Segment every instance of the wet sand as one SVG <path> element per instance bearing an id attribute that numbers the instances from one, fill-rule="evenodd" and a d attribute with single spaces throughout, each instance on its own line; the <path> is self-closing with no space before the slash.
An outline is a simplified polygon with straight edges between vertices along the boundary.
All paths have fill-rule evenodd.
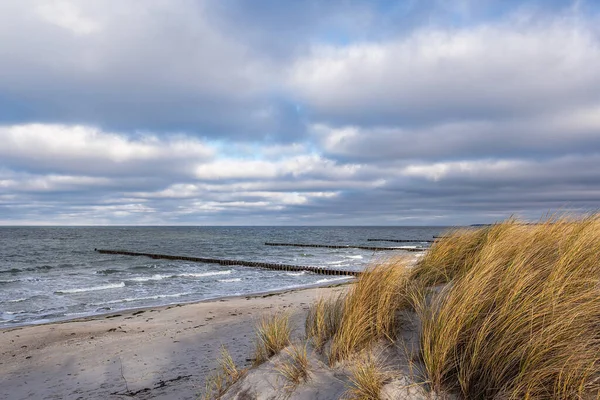
<path id="1" fill-rule="evenodd" d="M 149 308 L 62 322 L 0 330 L 0 399 L 85 399 L 130 398 L 134 394 L 136 399 L 196 399 L 202 393 L 205 376 L 215 369 L 221 346 L 225 345 L 239 366 L 251 365 L 255 322 L 265 313 L 281 310 L 290 311 L 292 325 L 298 332 L 302 332 L 304 319 L 309 304 L 319 297 L 337 293 L 348 289 L 348 284 L 328 287 L 293 290 L 254 296 L 246 296 L 181 305 Z"/>

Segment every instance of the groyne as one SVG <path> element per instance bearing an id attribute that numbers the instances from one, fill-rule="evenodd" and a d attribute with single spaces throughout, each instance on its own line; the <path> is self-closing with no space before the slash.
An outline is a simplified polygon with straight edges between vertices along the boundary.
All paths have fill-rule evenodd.
<path id="1" fill-rule="evenodd" d="M 227 266 L 232 266 L 237 265 L 241 266 L 262 268 L 283 271 L 308 271 L 316 274 L 327 275 L 356 276 L 360 275 L 359 271 L 344 270 L 313 266 L 303 266 L 283 264 L 225 259 L 220 259 L 201 257 L 197 257 L 157 254 L 105 249 L 94 249 L 97 253 L 133 256 L 142 256 L 157 259 L 177 260 L 217 264 Z"/>
<path id="2" fill-rule="evenodd" d="M 327 248 L 338 249 L 347 248 L 360 249 L 374 251 L 408 251 L 417 252 L 424 251 L 427 249 L 419 248 L 409 248 L 387 247 L 379 247 L 351 245 L 335 245 L 313 244 L 286 243 L 266 242 L 265 245 L 270 246 L 302 247 L 321 248 Z"/>
<path id="3" fill-rule="evenodd" d="M 406 243 L 433 243 L 434 241 L 435 240 L 418 239 L 420 240 L 406 239 L 367 239 L 367 241 L 387 242 Z"/>

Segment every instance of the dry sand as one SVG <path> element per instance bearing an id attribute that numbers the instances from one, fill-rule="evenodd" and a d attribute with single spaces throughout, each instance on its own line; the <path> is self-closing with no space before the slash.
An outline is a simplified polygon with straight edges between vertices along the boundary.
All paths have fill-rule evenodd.
<path id="1" fill-rule="evenodd" d="M 291 311 L 293 327 L 301 329 L 309 303 L 319 297 L 346 290 L 347 285 L 333 287 L 293 290 L 279 293 L 231 298 L 190 304 L 145 309 L 64 322 L 0 330 L 0 399 L 109 399 L 130 398 L 133 393 L 136 399 L 196 399 L 202 391 L 205 376 L 215 369 L 221 345 L 225 345 L 239 366 L 252 364 L 249 358 L 252 353 L 255 321 L 264 313 L 279 310 Z"/>

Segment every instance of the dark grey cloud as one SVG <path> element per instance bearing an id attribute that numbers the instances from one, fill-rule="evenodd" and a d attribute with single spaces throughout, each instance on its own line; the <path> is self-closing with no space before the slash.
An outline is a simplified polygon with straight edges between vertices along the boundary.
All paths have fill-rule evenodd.
<path id="1" fill-rule="evenodd" d="M 3 2 L 0 17 L 0 57 L 3 62 L 3 72 L 0 76 L 0 105 L 6 106 L 0 117 L 0 123 L 34 122 L 87 124 L 118 130 L 189 131 L 201 136 L 245 138 L 288 137 L 280 132 L 298 133 L 299 120 L 286 104 L 277 101 L 277 69 L 259 50 L 247 46 L 242 37 L 233 36 L 214 24 L 203 2 L 180 0 L 169 2 L 153 0 L 143 2 L 103 1 L 71 1 L 49 2 L 28 0 Z"/>
<path id="2" fill-rule="evenodd" d="M 266 1 L 143 1 L 3 1 L 0 6 L 0 214 L 1 224 L 313 224 L 430 225 L 491 222 L 514 214 L 534 219 L 549 211 L 589 211 L 600 205 L 600 95 L 598 11 L 588 2 L 411 1 L 312 1 L 301 3 Z"/>

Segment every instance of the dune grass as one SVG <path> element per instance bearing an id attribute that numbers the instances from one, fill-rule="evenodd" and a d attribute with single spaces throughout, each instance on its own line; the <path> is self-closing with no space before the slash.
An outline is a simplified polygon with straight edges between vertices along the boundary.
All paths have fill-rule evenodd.
<path id="1" fill-rule="evenodd" d="M 443 238 L 437 239 L 425 255 L 411 272 L 411 280 L 417 281 L 424 287 L 448 283 L 456 277 L 470 270 L 477 262 L 481 251 L 487 244 L 494 243 L 497 237 L 501 236 L 505 230 L 515 226 L 523 226 L 516 219 L 512 218 L 502 223 L 476 229 L 464 228 L 456 229 L 446 233 Z"/>
<path id="2" fill-rule="evenodd" d="M 394 340 L 398 325 L 398 312 L 410 306 L 407 290 L 409 285 L 408 272 L 404 259 L 392 259 L 369 268 L 363 273 L 349 291 L 345 298 L 340 320 L 334 324 L 338 327 L 332 337 L 329 358 L 331 365 L 367 347 L 371 344 L 383 338 Z"/>
<path id="3" fill-rule="evenodd" d="M 271 357 L 277 354 L 283 349 L 289 345 L 291 341 L 291 329 L 289 323 L 289 314 L 281 312 L 270 314 L 263 316 L 257 325 L 256 330 L 256 338 L 255 357 L 254 365 L 259 365 Z"/>
<path id="4" fill-rule="evenodd" d="M 427 260 L 427 268 L 443 270 L 450 266 L 459 272 L 443 274 L 444 278 L 451 278 L 451 284 L 435 296 L 428 305 L 419 307 L 422 320 L 422 354 L 427 373 L 434 389 L 457 392 L 467 399 L 501 398 L 514 399 L 559 399 L 597 397 L 600 389 L 600 217 L 593 216 L 576 221 L 561 217 L 535 225 L 525 225 L 510 221 L 476 232 L 453 234 L 468 236 L 463 239 L 451 237 L 440 242 L 444 247 L 446 242 L 466 247 L 443 251 L 444 257 L 436 253 Z"/>
<path id="5" fill-rule="evenodd" d="M 317 351 L 321 352 L 324 346 L 333 336 L 338 331 L 342 318 L 344 308 L 345 296 L 340 295 L 330 299 L 320 298 L 310 306 L 305 323 L 305 333 L 307 338 L 311 340 L 313 345 Z"/>
<path id="6" fill-rule="evenodd" d="M 349 387 L 342 398 L 349 400 L 379 400 L 381 388 L 390 377 L 390 373 L 386 371 L 376 356 L 370 352 L 354 359 L 350 368 Z"/>
<path id="7" fill-rule="evenodd" d="M 288 392 L 292 392 L 298 385 L 309 380 L 309 362 L 307 352 L 307 347 L 306 343 L 303 345 L 293 345 L 287 348 L 284 352 L 286 356 L 285 360 L 277 365 L 276 370 L 283 376 L 287 383 L 284 387 Z"/>
<path id="8" fill-rule="evenodd" d="M 204 395 L 201 397 L 206 400 L 219 399 L 225 393 L 228 388 L 240 379 L 247 373 L 247 369 L 239 369 L 236 365 L 228 350 L 223 346 L 221 349 L 220 357 L 218 361 L 220 368 L 206 379 Z"/>
<path id="9" fill-rule="evenodd" d="M 399 258 L 372 266 L 360 276 L 344 297 L 319 300 L 311 306 L 305 325 L 306 336 L 318 351 L 326 349 L 330 366 L 346 359 L 350 370 L 350 386 L 345 396 L 354 399 L 378 399 L 380 389 L 390 376 L 372 355 L 364 358 L 378 341 L 395 341 L 401 325 L 401 311 L 414 308 L 420 319 L 420 356 L 426 380 L 434 392 L 455 394 L 464 399 L 600 399 L 600 213 L 579 219 L 556 217 L 531 225 L 512 219 L 483 228 L 458 230 L 445 234 L 444 239 L 437 241 L 413 269 Z M 257 365 L 291 344 L 287 314 L 273 314 L 262 319 L 257 328 Z M 307 378 L 308 364 L 305 348 L 291 347 L 286 366 L 277 367 L 292 389 Z"/>

